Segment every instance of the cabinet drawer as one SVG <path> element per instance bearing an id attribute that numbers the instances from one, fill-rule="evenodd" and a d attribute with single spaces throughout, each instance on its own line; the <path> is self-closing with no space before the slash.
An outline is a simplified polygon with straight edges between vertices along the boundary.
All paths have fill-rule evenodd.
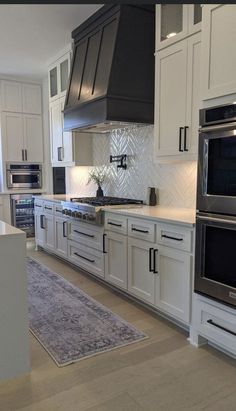
<path id="1" fill-rule="evenodd" d="M 54 203 L 52 202 L 44 202 L 43 208 L 43 212 L 49 214 L 53 214 L 54 212 Z"/>
<path id="2" fill-rule="evenodd" d="M 35 213 L 43 213 L 43 207 L 44 203 L 43 200 L 38 199 L 36 198 L 34 202 L 34 205 Z"/>
<path id="3" fill-rule="evenodd" d="M 62 214 L 62 210 L 63 208 L 61 204 L 59 203 L 54 203 L 54 212 L 55 216 L 61 217 L 65 217 L 66 216 Z"/>
<path id="4" fill-rule="evenodd" d="M 204 337 L 215 343 L 225 349 L 236 354 L 236 322 L 235 313 L 231 310 L 225 310 L 220 308 L 213 303 L 215 302 L 209 303 L 196 299 L 195 302 L 195 318 L 196 324 L 193 326 L 197 326 L 198 332 Z"/>
<path id="5" fill-rule="evenodd" d="M 94 226 L 87 224 L 70 222 L 68 225 L 68 236 L 69 240 L 72 240 L 80 243 L 86 246 L 91 247 L 98 250 L 103 250 L 103 232 L 104 234 L 103 228 Z"/>
<path id="6" fill-rule="evenodd" d="M 107 214 L 105 214 L 105 229 L 111 231 L 124 234 L 126 235 L 127 233 L 127 218 L 121 215 Z"/>
<path id="7" fill-rule="evenodd" d="M 180 226 L 171 225 L 165 224 L 158 224 L 157 227 L 157 240 L 158 244 L 160 244 L 186 251 L 191 252 L 192 248 L 192 231 Z"/>
<path id="8" fill-rule="evenodd" d="M 131 237 L 145 240 L 151 242 L 155 242 L 155 238 L 156 224 L 152 222 L 146 220 L 138 219 L 128 219 L 128 235 Z"/>
<path id="9" fill-rule="evenodd" d="M 87 271 L 96 275 L 100 277 L 104 278 L 105 274 L 104 273 L 104 254 L 100 251 L 96 250 L 75 242 L 68 240 L 68 258 L 71 262 Z"/>

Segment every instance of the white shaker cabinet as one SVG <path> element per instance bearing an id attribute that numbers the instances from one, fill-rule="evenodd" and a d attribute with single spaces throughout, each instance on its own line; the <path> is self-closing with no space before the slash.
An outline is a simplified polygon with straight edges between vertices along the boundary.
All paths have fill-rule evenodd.
<path id="1" fill-rule="evenodd" d="M 19 162 L 23 161 L 27 162 L 43 162 L 43 141 L 42 120 L 41 116 L 35 115 L 5 112 L 1 116 L 2 126 L 1 124 L 2 134 L 1 136 L 2 140 L 2 148 L 4 161 L 15 162 Z"/>
<path id="2" fill-rule="evenodd" d="M 53 214 L 44 214 L 43 228 L 45 231 L 45 247 L 49 250 L 50 250 L 54 251 L 55 247 L 55 237 L 54 222 L 54 218 Z"/>
<path id="3" fill-rule="evenodd" d="M 199 32 L 187 39 L 183 40 L 156 53 L 156 79 L 155 102 L 155 152 L 156 158 L 160 160 L 165 158 L 171 160 L 177 159 L 182 160 L 195 159 L 197 151 L 198 125 L 198 114 L 200 106 L 200 90 L 199 86 L 200 78 L 200 56 L 201 38 Z"/>
<path id="4" fill-rule="evenodd" d="M 105 234 L 105 280 L 110 282 L 119 287 L 127 290 L 127 237 L 123 235 L 116 233 L 107 231 Z"/>
<path id="5" fill-rule="evenodd" d="M 227 4 L 225 5 L 219 4 L 217 5 L 204 5 L 203 9 L 202 40 L 202 58 L 201 62 L 202 74 L 202 99 L 205 100 L 236 93 L 236 77 L 235 73 L 236 59 L 236 50 L 235 46 L 236 42 L 236 4 Z"/>
<path id="6" fill-rule="evenodd" d="M 155 278 L 155 274 L 151 271 L 152 267 L 150 266 L 151 262 L 150 259 L 151 255 L 150 253 L 150 249 L 154 248 L 154 245 L 145 241 L 132 238 L 128 238 L 128 291 L 137 297 L 149 303 L 154 304 Z"/>
<path id="7" fill-rule="evenodd" d="M 55 216 L 54 224 L 55 232 L 55 241 L 54 246 L 55 244 L 55 253 L 60 256 L 66 258 L 68 253 L 67 250 L 67 243 L 68 227 L 68 223 L 66 218 Z"/>
<path id="8" fill-rule="evenodd" d="M 191 285 L 191 258 L 190 254 L 164 246 L 158 246 L 157 268 L 158 274 L 156 275 L 155 290 L 156 290 L 155 297 L 155 305 L 161 310 L 187 323 L 190 321 Z"/>
<path id="9" fill-rule="evenodd" d="M 41 86 L 38 84 L 23 83 L 15 81 L 1 80 L 1 111 L 14 112 L 32 114 L 41 114 L 42 110 L 41 103 Z"/>
<path id="10" fill-rule="evenodd" d="M 50 103 L 50 129 L 51 151 L 51 161 L 53 166 L 89 166 L 93 165 L 92 137 L 93 136 L 85 133 L 65 132 L 63 130 L 64 122 L 63 113 L 65 97 L 62 97 Z"/>

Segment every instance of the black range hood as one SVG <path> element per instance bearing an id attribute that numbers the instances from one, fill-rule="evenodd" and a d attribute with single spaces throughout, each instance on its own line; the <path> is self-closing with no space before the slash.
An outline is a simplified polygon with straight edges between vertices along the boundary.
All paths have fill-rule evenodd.
<path id="1" fill-rule="evenodd" d="M 154 120 L 154 60 L 155 38 L 155 5 L 106 5 L 100 9 L 75 30 L 71 33 L 74 40 L 74 49 L 70 76 L 64 111 L 64 129 L 101 133 L 135 124 L 153 124 Z"/>

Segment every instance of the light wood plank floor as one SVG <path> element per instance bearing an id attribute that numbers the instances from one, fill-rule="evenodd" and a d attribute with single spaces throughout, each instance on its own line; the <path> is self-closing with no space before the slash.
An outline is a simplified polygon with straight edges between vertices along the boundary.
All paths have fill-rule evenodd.
<path id="1" fill-rule="evenodd" d="M 31 344 L 32 372 L 28 375 L 0 384 L 0 411 L 86 411 L 181 411 L 185 410 L 192 411 L 202 410 L 213 411 L 236 411 L 236 362 L 208 346 L 200 349 L 190 346 L 186 339 L 187 335 L 182 331 L 173 325 L 113 292 L 46 253 L 30 250 L 29 254 L 61 275 L 138 328 L 145 331 L 151 338 L 135 344 L 108 352 L 63 368 L 58 368 L 34 337 L 30 336 Z"/>

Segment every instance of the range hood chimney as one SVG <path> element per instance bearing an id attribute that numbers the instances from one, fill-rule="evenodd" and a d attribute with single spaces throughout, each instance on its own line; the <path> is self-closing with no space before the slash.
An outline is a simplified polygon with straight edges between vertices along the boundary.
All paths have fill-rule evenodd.
<path id="1" fill-rule="evenodd" d="M 99 10 L 71 33 L 74 40 L 74 49 L 68 89 L 64 109 L 64 129 L 101 133 L 135 124 L 153 124 L 154 118 L 154 59 L 155 37 L 155 18 L 154 5 L 106 5 Z"/>

